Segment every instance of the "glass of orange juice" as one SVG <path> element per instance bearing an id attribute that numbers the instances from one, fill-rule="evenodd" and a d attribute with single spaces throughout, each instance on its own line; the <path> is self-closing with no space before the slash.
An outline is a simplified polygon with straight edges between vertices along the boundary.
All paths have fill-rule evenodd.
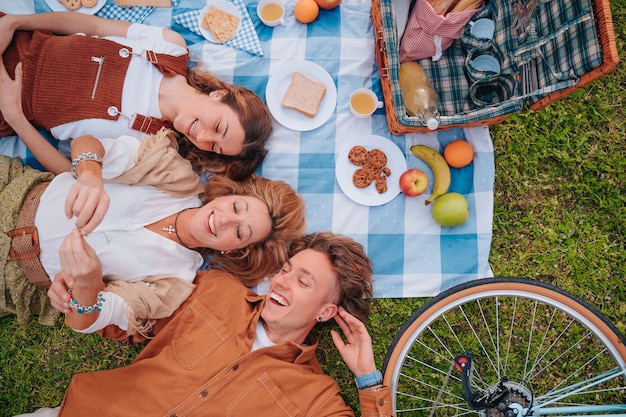
<path id="1" fill-rule="evenodd" d="M 261 0 L 257 6 L 257 13 L 259 17 L 264 24 L 268 26 L 273 27 L 280 25 L 284 25 L 286 22 L 284 18 L 284 3 L 280 0 Z"/>
<path id="2" fill-rule="evenodd" d="M 365 88 L 358 88 L 350 95 L 350 109 L 353 115 L 359 118 L 366 118 L 370 116 L 379 108 L 383 108 L 383 102 L 378 100 L 378 98 L 372 90 Z"/>

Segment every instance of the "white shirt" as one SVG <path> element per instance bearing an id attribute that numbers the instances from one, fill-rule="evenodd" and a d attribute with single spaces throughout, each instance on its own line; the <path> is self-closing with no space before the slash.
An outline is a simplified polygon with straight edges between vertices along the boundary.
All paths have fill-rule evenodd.
<path id="1" fill-rule="evenodd" d="M 188 207 L 198 207 L 202 204 L 197 196 L 182 198 L 171 196 L 151 186 L 131 186 L 113 183 L 105 183 L 105 189 L 110 198 L 110 206 L 102 222 L 85 239 L 100 257 L 104 276 L 109 279 L 129 281 L 140 281 L 150 276 L 164 274 L 179 277 L 191 283 L 203 262 L 203 257 L 197 252 L 189 249 L 143 227 Z M 51 279 L 61 270 L 58 250 L 63 240 L 75 227 L 75 218 L 68 220 L 64 213 L 64 204 L 69 189 L 76 181 L 70 173 L 64 173 L 55 177 L 43 194 L 34 220 L 40 237 L 41 254 L 40 259 L 44 268 Z M 118 175 L 131 166 L 139 143 L 138 139 L 128 136 L 115 139 L 101 139 L 106 152 L 103 161 L 103 178 L 111 178 Z M 116 313 L 117 320 L 125 321 L 123 301 L 113 301 L 110 297 L 118 297 L 113 294 L 106 294 L 105 309 L 114 307 L 114 311 L 102 311 L 102 320 L 114 320 L 110 315 Z M 109 323 L 99 323 L 91 332 L 103 327 Z M 115 324 L 125 325 L 116 320 Z"/>
<path id="2" fill-rule="evenodd" d="M 110 279 L 129 281 L 140 281 L 151 275 L 168 274 L 179 277 L 191 282 L 202 263 L 201 255 L 163 236 L 150 231 L 144 227 L 188 207 L 199 207 L 201 203 L 197 196 L 182 198 L 171 196 L 151 186 L 132 186 L 114 183 L 105 183 L 104 187 L 111 200 L 109 208 L 102 221 L 85 239 L 100 257 L 103 267 L 103 275 Z M 61 270 L 59 261 L 58 250 L 63 240 L 75 227 L 75 218 L 67 219 L 64 212 L 65 199 L 70 188 L 76 181 L 70 173 L 64 173 L 55 177 L 42 196 L 35 220 L 40 239 L 42 265 L 51 278 Z M 103 178 L 111 178 L 118 175 L 131 166 L 139 141 L 129 136 L 123 136 L 116 139 L 102 139 L 106 152 L 103 161 Z"/>
<path id="3" fill-rule="evenodd" d="M 123 87 L 121 113 L 128 117 L 135 113 L 157 117 L 162 117 L 158 103 L 158 97 L 159 89 L 163 76 L 153 64 L 136 55 L 145 49 L 174 56 L 180 56 L 188 53 L 186 49 L 178 45 L 167 42 L 163 37 L 163 28 L 134 23 L 128 28 L 127 37 L 106 37 L 104 38 L 132 48 L 133 53 Z M 61 140 L 71 139 L 86 134 L 90 134 L 99 137 L 117 137 L 125 134 L 140 138 L 146 134 L 129 128 L 129 119 L 120 116 L 118 120 L 94 119 L 87 119 L 69 123 L 52 128 L 51 132 L 54 137 Z"/>

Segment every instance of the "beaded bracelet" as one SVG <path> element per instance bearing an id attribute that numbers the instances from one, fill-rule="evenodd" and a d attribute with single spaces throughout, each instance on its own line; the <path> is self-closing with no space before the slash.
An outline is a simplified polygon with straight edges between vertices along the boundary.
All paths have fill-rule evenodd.
<path id="1" fill-rule="evenodd" d="M 99 291 L 97 295 L 97 299 L 95 303 L 91 305 L 86 305 L 88 306 L 78 304 L 78 303 L 73 297 L 70 301 L 70 308 L 75 309 L 78 314 L 90 313 L 89 314 L 96 312 L 100 312 L 105 299 L 103 295 L 102 291 Z"/>
<path id="2" fill-rule="evenodd" d="M 72 161 L 71 172 L 74 177 L 78 176 L 76 172 L 79 164 L 85 161 L 94 161 L 98 163 L 102 166 L 102 160 L 100 156 L 93 152 L 84 152 L 76 156 Z"/>

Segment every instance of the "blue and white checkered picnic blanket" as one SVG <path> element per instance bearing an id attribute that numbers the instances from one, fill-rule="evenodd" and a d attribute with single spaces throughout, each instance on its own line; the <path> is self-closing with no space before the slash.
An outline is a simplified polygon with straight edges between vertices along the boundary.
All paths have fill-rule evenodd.
<path id="1" fill-rule="evenodd" d="M 494 166 L 493 146 L 487 127 L 448 130 L 434 133 L 395 136 L 390 134 L 383 109 L 379 109 L 370 119 L 357 119 L 350 114 L 348 99 L 351 92 L 358 87 L 371 87 L 382 100 L 382 93 L 374 53 L 374 36 L 368 0 L 343 0 L 339 8 L 321 11 L 317 20 L 307 25 L 299 23 L 293 17 L 294 0 L 286 0 L 286 25 L 272 28 L 263 25 L 255 12 L 256 0 L 244 0 L 260 41 L 263 56 L 206 41 L 201 36 L 171 22 L 177 14 L 202 9 L 206 0 L 179 0 L 178 5 L 166 10 L 157 10 L 146 18 L 145 23 L 176 27 L 187 40 L 192 54 L 198 56 L 217 75 L 227 80 L 247 87 L 265 98 L 265 89 L 269 76 L 290 61 L 306 59 L 315 62 L 327 70 L 336 84 L 338 96 L 336 109 L 326 123 L 317 129 L 301 132 L 291 130 L 276 123 L 270 143 L 270 151 L 261 169 L 263 176 L 287 181 L 301 193 L 307 204 L 308 231 L 332 231 L 350 236 L 364 245 L 374 264 L 374 297 L 410 297 L 431 296 L 458 283 L 492 275 L 488 262 L 492 233 Z M 391 139 L 406 156 L 408 167 L 419 167 L 428 173 L 431 185 L 424 195 L 416 198 L 406 198 L 401 194 L 385 205 L 373 207 L 362 206 L 349 199 L 341 190 L 335 178 L 335 154 L 351 138 L 372 134 Z M 469 202 L 470 220 L 458 228 L 440 228 L 432 219 L 429 207 L 423 203 L 432 186 L 432 174 L 426 165 L 409 151 L 410 145 L 422 143 L 441 151 L 447 142 L 463 137 L 475 148 L 475 159 L 469 167 L 453 170 L 451 190 L 462 193 Z M 26 4 L 32 0 L 15 0 Z"/>

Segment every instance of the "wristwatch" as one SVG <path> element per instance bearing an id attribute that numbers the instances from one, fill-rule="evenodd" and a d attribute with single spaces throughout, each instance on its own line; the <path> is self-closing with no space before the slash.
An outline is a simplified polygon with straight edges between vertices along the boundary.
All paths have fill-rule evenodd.
<path id="1" fill-rule="evenodd" d="M 383 382 L 383 378 L 382 374 L 379 370 L 375 370 L 374 372 L 354 378 L 358 389 L 366 389 L 381 385 Z"/>

